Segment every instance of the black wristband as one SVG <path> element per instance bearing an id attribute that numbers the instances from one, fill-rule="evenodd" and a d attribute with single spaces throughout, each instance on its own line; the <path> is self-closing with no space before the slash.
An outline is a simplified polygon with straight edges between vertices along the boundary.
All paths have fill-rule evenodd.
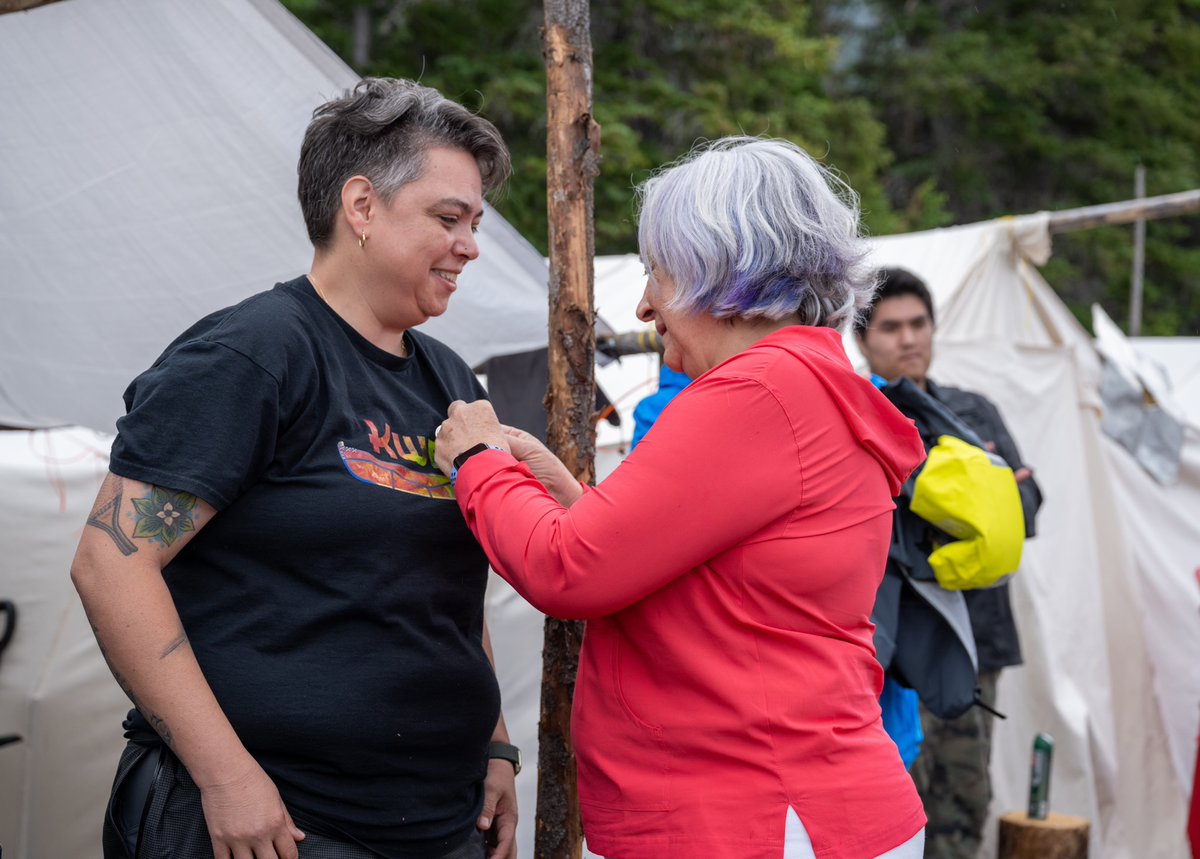
<path id="1" fill-rule="evenodd" d="M 482 442 L 476 444 L 464 451 L 454 458 L 452 464 L 454 469 L 460 469 L 467 460 L 474 455 L 489 449 L 500 449 L 495 446 Z"/>
<path id="2" fill-rule="evenodd" d="M 521 754 L 519 748 L 512 744 L 497 742 L 490 742 L 488 750 L 488 759 L 503 759 L 508 761 L 514 766 L 514 775 L 519 774 L 521 767 Z"/>

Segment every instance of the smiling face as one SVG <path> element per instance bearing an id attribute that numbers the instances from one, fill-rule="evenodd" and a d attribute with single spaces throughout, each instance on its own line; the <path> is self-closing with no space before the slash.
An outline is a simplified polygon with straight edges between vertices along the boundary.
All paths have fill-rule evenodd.
<path id="1" fill-rule="evenodd" d="M 858 336 L 858 345 L 872 372 L 890 381 L 904 377 L 923 387 L 932 357 L 933 324 L 924 302 L 915 295 L 902 294 L 881 300 L 875 307 L 867 330 Z"/>
<path id="2" fill-rule="evenodd" d="M 707 313 L 689 313 L 667 306 L 677 291 L 674 282 L 664 270 L 652 267 L 643 295 L 637 307 L 638 318 L 645 323 L 653 322 L 663 345 L 663 361 L 672 371 L 681 372 L 694 379 L 720 362 L 713 357 L 714 329 L 722 323 Z"/>
<path id="3" fill-rule="evenodd" d="M 469 153 L 456 149 L 432 148 L 426 152 L 424 173 L 418 179 L 401 187 L 389 202 L 373 208 L 367 231 L 366 258 L 374 272 L 369 281 L 378 285 L 370 300 L 377 318 L 387 329 L 406 330 L 446 311 L 458 277 L 466 264 L 480 253 L 474 236 L 483 213 L 482 184 L 478 165 Z"/>

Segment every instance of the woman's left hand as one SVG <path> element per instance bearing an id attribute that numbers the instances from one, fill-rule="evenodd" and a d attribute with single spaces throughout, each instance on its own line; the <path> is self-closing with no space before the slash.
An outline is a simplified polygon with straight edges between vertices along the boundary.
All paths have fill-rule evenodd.
<path id="1" fill-rule="evenodd" d="M 564 507 L 570 507 L 583 493 L 583 488 L 566 467 L 551 451 L 534 436 L 522 430 L 506 425 L 502 425 L 512 455 L 527 466 L 535 477 L 551 495 Z"/>
<path id="2" fill-rule="evenodd" d="M 439 469 L 448 476 L 452 469 L 454 459 L 478 443 L 488 443 L 509 452 L 510 448 L 490 402 L 481 400 L 470 403 L 458 400 L 450 404 L 446 419 L 435 432 L 435 461 Z"/>
<path id="3" fill-rule="evenodd" d="M 476 827 L 485 832 L 488 859 L 516 859 L 516 828 L 518 819 L 514 769 L 510 761 L 494 758 L 489 760 L 488 771 L 484 784 L 484 806 Z"/>

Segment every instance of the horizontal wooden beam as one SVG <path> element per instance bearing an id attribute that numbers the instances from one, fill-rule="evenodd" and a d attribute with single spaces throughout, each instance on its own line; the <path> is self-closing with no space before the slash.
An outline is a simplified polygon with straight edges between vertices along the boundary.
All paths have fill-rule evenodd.
<path id="1" fill-rule="evenodd" d="M 0 14 L 26 10 L 53 2 L 57 0 L 0 0 Z"/>
<path id="2" fill-rule="evenodd" d="M 1050 212 L 1048 228 L 1051 234 L 1056 234 L 1093 228 L 1101 226 L 1126 224 L 1141 220 L 1154 220 L 1200 212 L 1200 188 L 1178 193 L 1058 211 Z"/>

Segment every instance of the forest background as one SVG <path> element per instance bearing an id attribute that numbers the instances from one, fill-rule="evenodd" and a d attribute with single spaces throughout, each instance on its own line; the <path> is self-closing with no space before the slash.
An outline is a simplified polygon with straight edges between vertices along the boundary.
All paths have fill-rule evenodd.
<path id="1" fill-rule="evenodd" d="M 886 235 L 1017 214 L 1126 200 L 1133 197 L 1135 168 L 1144 164 L 1148 196 L 1200 188 L 1200 0 L 978 0 L 816 0 L 591 0 L 594 114 L 602 129 L 602 171 L 595 184 L 596 253 L 636 252 L 635 187 L 653 168 L 679 157 L 698 140 L 740 133 L 790 138 L 838 172 L 860 195 L 868 233 Z M 284 0 L 284 4 L 360 74 L 416 78 L 486 115 L 500 128 L 514 155 L 515 177 L 495 207 L 538 249 L 546 253 L 546 107 L 540 0 Z M 1147 223 L 1142 334 L 1200 336 L 1200 215 Z M 1128 320 L 1133 228 L 1126 225 L 1058 235 L 1044 275 L 1085 325 L 1096 301 L 1117 321 Z"/>

